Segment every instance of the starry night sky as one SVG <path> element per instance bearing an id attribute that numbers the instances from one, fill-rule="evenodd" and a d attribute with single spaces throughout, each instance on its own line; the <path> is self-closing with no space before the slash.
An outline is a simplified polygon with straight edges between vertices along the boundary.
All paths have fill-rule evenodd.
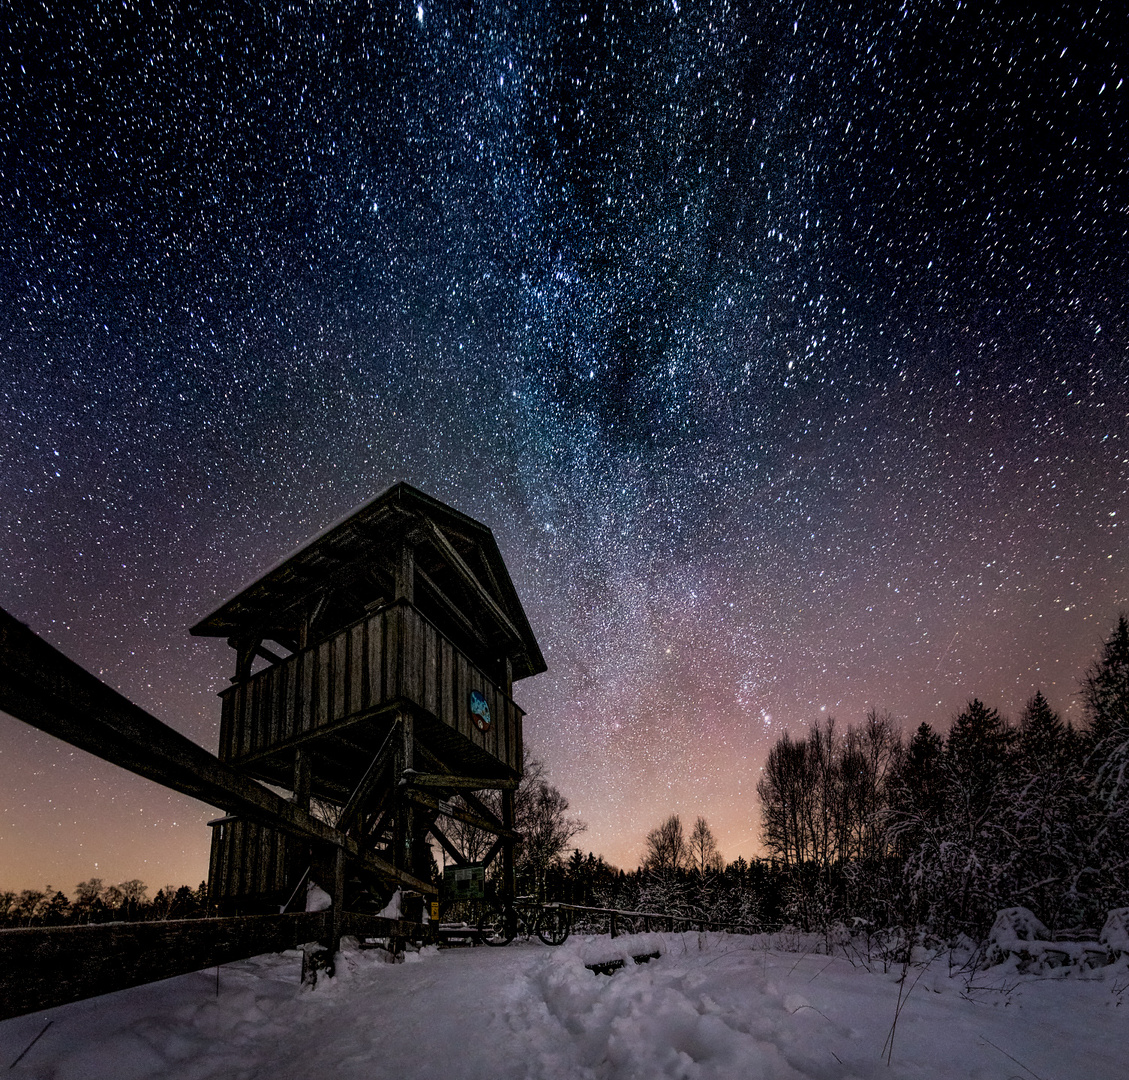
<path id="1" fill-rule="evenodd" d="M 402 478 L 492 526 L 550 667 L 516 689 L 530 744 L 590 829 L 580 842 L 632 868 L 647 830 L 672 811 L 708 817 L 728 859 L 758 851 L 757 769 L 774 738 L 823 716 L 857 723 L 871 706 L 942 728 L 973 693 L 1014 717 L 1035 687 L 1075 719 L 1077 682 L 1129 599 L 1129 325 L 1129 196 L 1125 22 L 1096 10 L 936 4 L 748 6 L 724 3 L 399 3 L 157 4 L 15 5 L 0 20 L 0 605 L 157 716 L 214 749 L 220 688 L 233 668 L 225 644 L 188 637 L 187 627 L 326 525 Z M 71 886 L 87 876 L 196 883 L 205 873 L 211 811 L 0 717 L 0 887 Z"/>

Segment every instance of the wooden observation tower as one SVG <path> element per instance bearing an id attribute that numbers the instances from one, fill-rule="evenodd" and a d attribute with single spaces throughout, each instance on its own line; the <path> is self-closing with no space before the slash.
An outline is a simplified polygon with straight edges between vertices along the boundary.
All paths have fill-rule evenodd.
<path id="1" fill-rule="evenodd" d="M 545 662 L 489 528 L 401 482 L 316 538 L 191 628 L 194 635 L 225 637 L 235 652 L 235 676 L 223 691 L 219 759 L 249 776 L 293 793 L 290 799 L 354 840 L 364 858 L 349 860 L 342 848 L 313 844 L 241 816 L 222 819 L 213 833 L 209 879 L 210 897 L 224 912 L 276 911 L 299 891 L 307 874 L 333 894 L 336 910 L 372 911 L 395 886 L 432 894 L 430 833 L 459 865 L 465 857 L 442 830 L 445 818 L 456 818 L 497 836 L 485 862 L 501 856 L 503 891 L 513 894 L 513 792 L 522 774 L 522 711 L 512 700 L 512 683 L 546 670 Z M 500 815 L 475 793 L 500 790 Z"/>

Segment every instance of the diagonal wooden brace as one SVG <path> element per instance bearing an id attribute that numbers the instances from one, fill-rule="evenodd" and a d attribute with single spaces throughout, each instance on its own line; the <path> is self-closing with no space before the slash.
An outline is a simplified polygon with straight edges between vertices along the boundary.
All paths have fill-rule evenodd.
<path id="1" fill-rule="evenodd" d="M 362 778 L 338 816 L 336 830 L 346 834 L 355 823 L 360 813 L 372 795 L 383 773 L 393 754 L 396 738 L 401 726 L 398 719 L 393 724 L 380 749 L 373 759 Z"/>
<path id="2" fill-rule="evenodd" d="M 459 850 L 439 828 L 437 824 L 433 822 L 430 826 L 430 833 L 437 840 L 441 846 L 455 862 L 457 866 L 464 866 L 468 865 L 468 861 L 464 854 Z"/>
<path id="3" fill-rule="evenodd" d="M 490 820 L 463 808 L 446 803 L 440 804 L 440 800 L 426 793 L 407 788 L 404 792 L 404 797 L 410 801 L 466 823 L 488 832 L 518 841 L 522 838 L 520 834 L 503 826 L 498 822 Z"/>

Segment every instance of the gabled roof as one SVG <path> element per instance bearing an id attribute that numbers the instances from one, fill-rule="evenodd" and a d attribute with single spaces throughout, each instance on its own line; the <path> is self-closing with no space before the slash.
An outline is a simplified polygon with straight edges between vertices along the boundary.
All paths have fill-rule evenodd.
<path id="1" fill-rule="evenodd" d="M 283 560 L 191 628 L 192 635 L 230 637 L 268 635 L 284 616 L 328 584 L 361 566 L 393 556 L 396 544 L 406 534 L 415 546 L 428 548 L 432 558 L 452 568 L 463 581 L 479 588 L 479 601 L 507 641 L 515 680 L 547 670 L 545 662 L 490 528 L 408 484 L 402 481 L 335 523 L 290 556 Z"/>

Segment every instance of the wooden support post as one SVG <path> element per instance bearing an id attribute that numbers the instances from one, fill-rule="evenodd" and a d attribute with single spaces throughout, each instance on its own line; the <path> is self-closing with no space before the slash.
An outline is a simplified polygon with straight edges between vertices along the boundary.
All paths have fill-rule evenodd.
<path id="1" fill-rule="evenodd" d="M 398 733 L 398 722 L 394 722 L 380 749 L 373 759 L 362 778 L 338 816 L 336 827 L 339 832 L 347 833 L 356 823 L 377 788 L 378 783 L 395 751 L 395 745 Z"/>
<path id="2" fill-rule="evenodd" d="M 405 770 L 414 770 L 415 749 L 414 730 L 414 718 L 410 713 L 402 712 L 399 718 L 400 727 L 402 735 L 402 759 L 398 776 Z"/>
<path id="3" fill-rule="evenodd" d="M 252 665 L 262 641 L 261 638 L 229 638 L 227 643 L 236 650 L 236 673 L 230 680 L 233 684 L 245 682 L 250 678 Z"/>
<path id="4" fill-rule="evenodd" d="M 294 765 L 294 803 L 307 813 L 310 811 L 312 781 L 310 757 L 308 751 L 299 748 L 295 750 Z"/>
<path id="5" fill-rule="evenodd" d="M 399 801 L 400 809 L 399 814 L 400 824 L 398 840 L 399 848 L 397 865 L 410 872 L 414 862 L 415 809 L 412 803 L 402 797 Z M 400 718 L 400 728 L 402 736 L 402 742 L 397 771 L 394 775 L 401 776 L 404 769 L 414 768 L 414 719 L 409 713 L 403 713 Z M 410 551 L 405 544 L 405 550 Z"/>
<path id="6" fill-rule="evenodd" d="M 503 895 L 507 902 L 512 902 L 516 894 L 515 879 L 514 840 L 509 837 L 502 837 L 502 859 Z M 501 794 L 502 824 L 508 830 L 512 830 L 514 825 L 515 798 L 513 790 L 503 790 Z"/>
<path id="7" fill-rule="evenodd" d="M 331 916 L 328 946 L 330 954 L 329 963 L 329 971 L 333 973 L 334 958 L 339 950 L 344 916 L 345 894 L 345 853 L 343 848 L 336 848 L 334 854 L 334 868 Z"/>
<path id="8" fill-rule="evenodd" d="M 301 880 L 311 865 L 311 851 L 309 842 L 303 838 L 288 834 L 284 839 L 286 856 L 285 867 L 287 889 L 291 891 L 301 886 Z M 309 753 L 298 747 L 294 756 L 293 785 L 293 804 L 308 815 L 310 811 L 312 782 Z"/>
<path id="9" fill-rule="evenodd" d="M 394 588 L 395 592 L 394 599 L 398 601 L 403 600 L 414 604 L 414 549 L 405 538 L 401 544 L 395 568 Z"/>

